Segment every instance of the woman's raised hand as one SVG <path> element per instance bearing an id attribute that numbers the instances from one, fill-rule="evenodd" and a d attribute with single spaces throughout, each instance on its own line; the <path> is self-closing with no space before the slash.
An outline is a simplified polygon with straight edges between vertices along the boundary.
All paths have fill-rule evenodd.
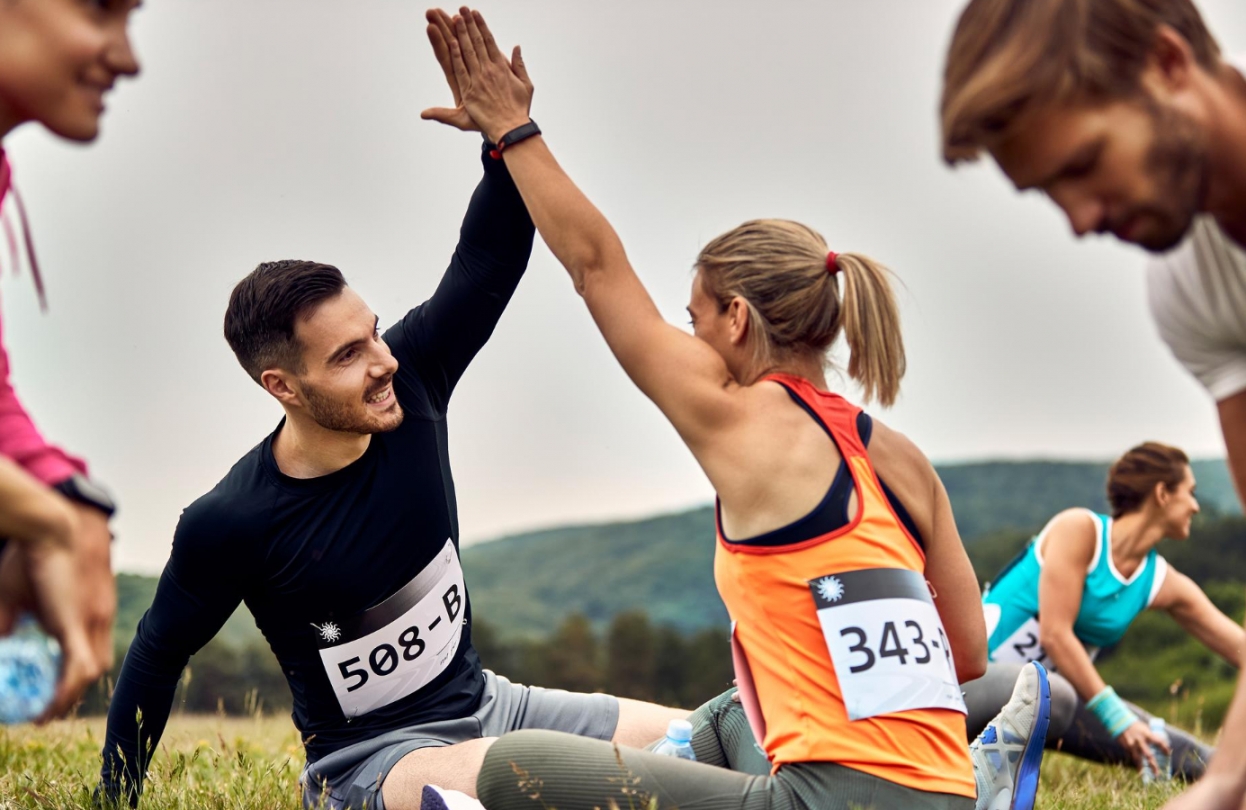
<path id="1" fill-rule="evenodd" d="M 452 108 L 430 108 L 421 113 L 422 118 L 437 121 L 464 130 L 480 130 L 491 141 L 495 142 L 508 132 L 528 122 L 533 88 L 523 63 L 520 47 L 516 46 L 509 61 L 499 49 L 482 15 L 464 6 L 454 18 L 437 8 L 427 12 L 429 40 L 453 94 L 456 106 Z"/>

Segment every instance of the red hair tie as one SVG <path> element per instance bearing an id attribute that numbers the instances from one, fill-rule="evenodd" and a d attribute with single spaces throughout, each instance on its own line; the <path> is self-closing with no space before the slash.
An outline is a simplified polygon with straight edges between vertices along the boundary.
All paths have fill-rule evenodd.
<path id="1" fill-rule="evenodd" d="M 826 269 L 831 275 L 835 275 L 839 269 L 837 263 L 838 254 L 833 251 L 828 251 L 826 262 Z"/>

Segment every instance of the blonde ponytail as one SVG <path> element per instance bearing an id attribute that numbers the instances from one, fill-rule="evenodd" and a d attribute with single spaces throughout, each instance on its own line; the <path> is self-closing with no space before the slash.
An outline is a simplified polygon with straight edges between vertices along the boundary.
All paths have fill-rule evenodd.
<path id="1" fill-rule="evenodd" d="M 890 272 L 883 266 L 863 254 L 838 254 L 836 263 L 843 281 L 841 320 L 849 352 L 848 375 L 861 385 L 866 399 L 874 399 L 887 408 L 894 403 L 899 392 L 900 382 L 906 371 L 906 359 L 897 307 L 889 279 Z"/>
<path id="2" fill-rule="evenodd" d="M 897 308 L 885 268 L 862 254 L 839 254 L 828 268 L 828 246 L 821 235 L 806 226 L 786 220 L 752 220 L 712 240 L 699 254 L 697 264 L 705 290 L 723 311 L 736 296 L 742 298 L 749 307 L 749 337 L 756 367 L 761 370 L 794 354 L 824 357 L 843 328 L 850 351 L 848 375 L 861 384 L 866 397 L 888 407 L 895 402 L 906 364 Z"/>

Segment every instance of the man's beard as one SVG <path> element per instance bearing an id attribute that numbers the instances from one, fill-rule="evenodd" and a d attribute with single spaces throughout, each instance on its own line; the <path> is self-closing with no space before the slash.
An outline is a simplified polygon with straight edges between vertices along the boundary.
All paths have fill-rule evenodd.
<path id="1" fill-rule="evenodd" d="M 405 414 L 396 399 L 391 410 L 373 415 L 366 410 L 361 415 L 359 408 L 335 399 L 324 394 L 314 386 L 304 382 L 301 387 L 308 414 L 320 427 L 333 431 L 360 434 L 372 434 L 392 431 L 402 423 Z M 364 397 L 374 394 L 385 386 L 381 386 Z M 388 386 L 392 380 L 384 384 Z"/>
<path id="2" fill-rule="evenodd" d="M 1178 245 L 1189 230 L 1206 197 L 1209 175 L 1207 147 L 1198 124 L 1182 112 L 1164 106 L 1147 96 L 1144 103 L 1152 124 L 1154 139 L 1146 157 L 1146 169 L 1162 196 L 1154 203 L 1135 212 L 1148 216 L 1158 223 L 1159 227 L 1137 243 L 1151 252 L 1164 252 Z"/>

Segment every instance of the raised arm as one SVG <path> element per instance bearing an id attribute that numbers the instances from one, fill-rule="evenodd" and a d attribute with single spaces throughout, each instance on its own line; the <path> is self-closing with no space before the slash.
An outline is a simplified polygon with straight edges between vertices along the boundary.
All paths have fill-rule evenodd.
<path id="1" fill-rule="evenodd" d="M 727 391 L 734 383 L 721 357 L 706 344 L 665 322 L 631 266 L 622 244 L 612 227 L 561 168 L 539 134 L 506 148 L 501 154 L 543 239 L 567 271 L 611 349 L 633 381 L 659 406 L 696 453 L 699 438 L 718 428 L 733 409 Z M 528 122 L 527 105 L 532 89 L 518 47 L 509 61 L 500 51 L 481 15 L 464 8 L 455 19 L 430 11 L 429 35 L 435 51 L 448 53 L 462 100 L 462 109 L 425 111 L 425 117 L 460 127 L 464 109 L 492 142 Z"/>
<path id="2" fill-rule="evenodd" d="M 131 806 L 137 805 L 146 769 L 163 732 L 180 677 L 190 656 L 211 640 L 242 601 L 239 571 L 247 569 L 247 561 L 239 557 L 234 542 L 226 549 L 219 544 L 235 540 L 191 517 L 189 509 L 179 523 L 170 559 L 161 575 L 152 605 L 144 615 L 126 655 L 109 709 L 99 790 L 108 801 L 128 800 Z"/>
<path id="3" fill-rule="evenodd" d="M 411 310 L 400 322 L 386 332 L 386 341 L 401 364 L 417 371 L 432 401 L 428 403 L 434 414 L 443 412 L 454 388 L 464 371 L 492 334 L 527 267 L 533 243 L 534 228 L 523 202 L 503 163 L 488 156 L 487 146 L 482 157 L 485 172 L 471 199 L 461 227 L 459 243 L 432 298 Z"/>

